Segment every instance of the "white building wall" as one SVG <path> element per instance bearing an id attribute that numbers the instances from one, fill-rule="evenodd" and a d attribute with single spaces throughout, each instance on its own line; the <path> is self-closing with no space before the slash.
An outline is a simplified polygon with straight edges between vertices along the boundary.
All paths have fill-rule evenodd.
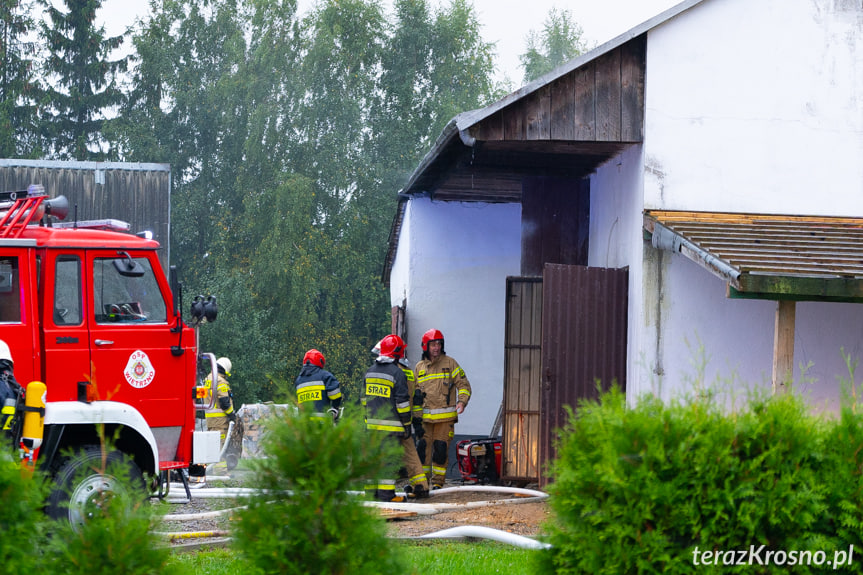
<path id="1" fill-rule="evenodd" d="M 837 2 L 833 0 L 707 0 L 648 33 L 645 101 L 645 204 L 650 208 L 855 216 L 863 216 L 863 104 L 863 9 L 858 2 Z"/>
<path id="2" fill-rule="evenodd" d="M 628 355 L 627 364 L 627 391 L 638 390 L 640 386 L 639 355 L 631 351 L 640 349 L 638 323 L 633 320 L 639 316 L 642 305 L 642 256 L 643 218 L 642 214 L 643 160 L 641 145 L 633 145 L 602 166 L 591 176 L 590 227 L 588 265 L 592 267 L 615 268 L 629 267 L 629 288 L 627 344 Z"/>
<path id="3" fill-rule="evenodd" d="M 456 433 L 466 435 L 486 435 L 490 432 L 502 400 L 503 386 L 506 276 L 519 275 L 521 252 L 521 204 L 501 204 L 434 202 L 426 197 L 408 200 L 390 280 L 391 305 L 401 305 L 406 299 L 407 355 L 413 365 L 421 358 L 421 336 L 427 329 L 435 328 L 444 332 L 446 352 L 458 361 L 472 384 L 472 399 L 456 427 Z"/>
<path id="4" fill-rule="evenodd" d="M 648 34 L 644 153 L 644 208 L 849 216 L 863 216 L 863 162 L 859 162 L 863 140 L 863 41 L 860 5 L 826 0 L 707 0 Z M 770 389 L 776 302 L 726 299 L 724 282 L 679 254 L 661 253 L 647 245 L 644 249 L 641 310 L 629 322 L 636 330 L 639 373 L 629 391 L 655 391 L 665 397 L 684 391 L 699 373 L 706 382 L 735 382 L 736 388 L 752 385 Z M 798 303 L 795 336 L 796 389 L 809 395 L 815 403 L 834 408 L 839 398 L 838 377 L 848 374 L 839 349 L 859 357 L 863 343 L 863 305 L 827 303 Z"/>

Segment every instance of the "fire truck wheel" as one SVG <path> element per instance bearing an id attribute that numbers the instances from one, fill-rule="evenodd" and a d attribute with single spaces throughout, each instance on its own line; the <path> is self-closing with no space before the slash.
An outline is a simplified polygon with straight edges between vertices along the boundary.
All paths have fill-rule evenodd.
<path id="1" fill-rule="evenodd" d="M 109 452 L 105 460 L 105 469 L 109 473 L 102 473 L 103 460 L 101 448 L 97 446 L 85 446 L 73 455 L 64 459 L 60 464 L 57 472 L 54 477 L 54 484 L 48 499 L 46 510 L 49 516 L 55 519 L 67 520 L 74 526 L 80 525 L 98 512 L 107 497 L 120 491 L 128 492 L 129 487 L 139 488 L 143 494 L 145 486 L 143 476 L 137 465 L 118 451 Z M 128 474 L 128 481 L 121 475 L 119 465 L 124 466 Z M 111 469 L 120 476 L 111 474 Z"/>

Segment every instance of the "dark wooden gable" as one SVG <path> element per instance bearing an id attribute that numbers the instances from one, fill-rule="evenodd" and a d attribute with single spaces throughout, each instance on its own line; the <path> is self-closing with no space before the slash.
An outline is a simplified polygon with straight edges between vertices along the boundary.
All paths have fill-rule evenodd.
<path id="1" fill-rule="evenodd" d="M 517 202 L 522 200 L 522 182 L 525 177 L 547 176 L 577 179 L 585 177 L 628 145 L 643 141 L 646 34 L 641 34 L 586 63 L 541 85 L 466 127 L 458 138 L 425 167 L 425 174 L 412 184 L 440 200 Z M 471 147 L 463 144 L 464 138 L 473 139 Z"/>

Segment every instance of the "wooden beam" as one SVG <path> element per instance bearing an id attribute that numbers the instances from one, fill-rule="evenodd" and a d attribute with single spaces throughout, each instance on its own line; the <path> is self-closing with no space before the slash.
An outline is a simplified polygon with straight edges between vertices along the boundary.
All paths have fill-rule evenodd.
<path id="1" fill-rule="evenodd" d="M 794 355 L 794 341 L 796 306 L 796 302 L 785 300 L 777 301 L 777 306 L 775 318 L 775 325 L 773 359 L 773 378 L 772 385 L 774 394 L 784 394 L 790 390 L 793 377 Z"/>

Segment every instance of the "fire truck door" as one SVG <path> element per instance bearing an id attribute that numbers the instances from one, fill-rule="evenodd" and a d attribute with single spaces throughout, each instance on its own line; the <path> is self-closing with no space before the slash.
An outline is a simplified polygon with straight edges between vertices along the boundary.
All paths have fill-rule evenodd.
<path id="1" fill-rule="evenodd" d="M 164 276 L 154 273 L 158 265 L 155 252 L 141 251 L 91 250 L 87 256 L 87 275 L 91 285 L 89 298 L 93 305 L 89 328 L 92 358 L 100 399 L 112 399 L 132 405 L 141 412 L 152 428 L 174 428 L 178 437 L 191 401 L 191 387 L 184 384 L 186 380 L 183 357 L 171 355 L 171 346 L 177 344 L 177 334 L 171 332 L 166 294 L 170 291 Z"/>
<path id="2" fill-rule="evenodd" d="M 40 358 L 36 314 L 35 259 L 32 254 L 32 250 L 0 244 L 0 338 L 9 346 L 14 364 L 15 378 L 23 385 L 42 376 L 39 371 Z"/>
<path id="3" fill-rule="evenodd" d="M 77 399 L 79 382 L 86 384 L 90 377 L 90 349 L 88 328 L 85 318 L 85 277 L 83 273 L 84 250 L 69 250 L 60 251 L 47 250 L 43 264 L 44 274 L 42 321 L 44 337 L 45 361 L 45 379 L 48 401 L 68 401 Z"/>

